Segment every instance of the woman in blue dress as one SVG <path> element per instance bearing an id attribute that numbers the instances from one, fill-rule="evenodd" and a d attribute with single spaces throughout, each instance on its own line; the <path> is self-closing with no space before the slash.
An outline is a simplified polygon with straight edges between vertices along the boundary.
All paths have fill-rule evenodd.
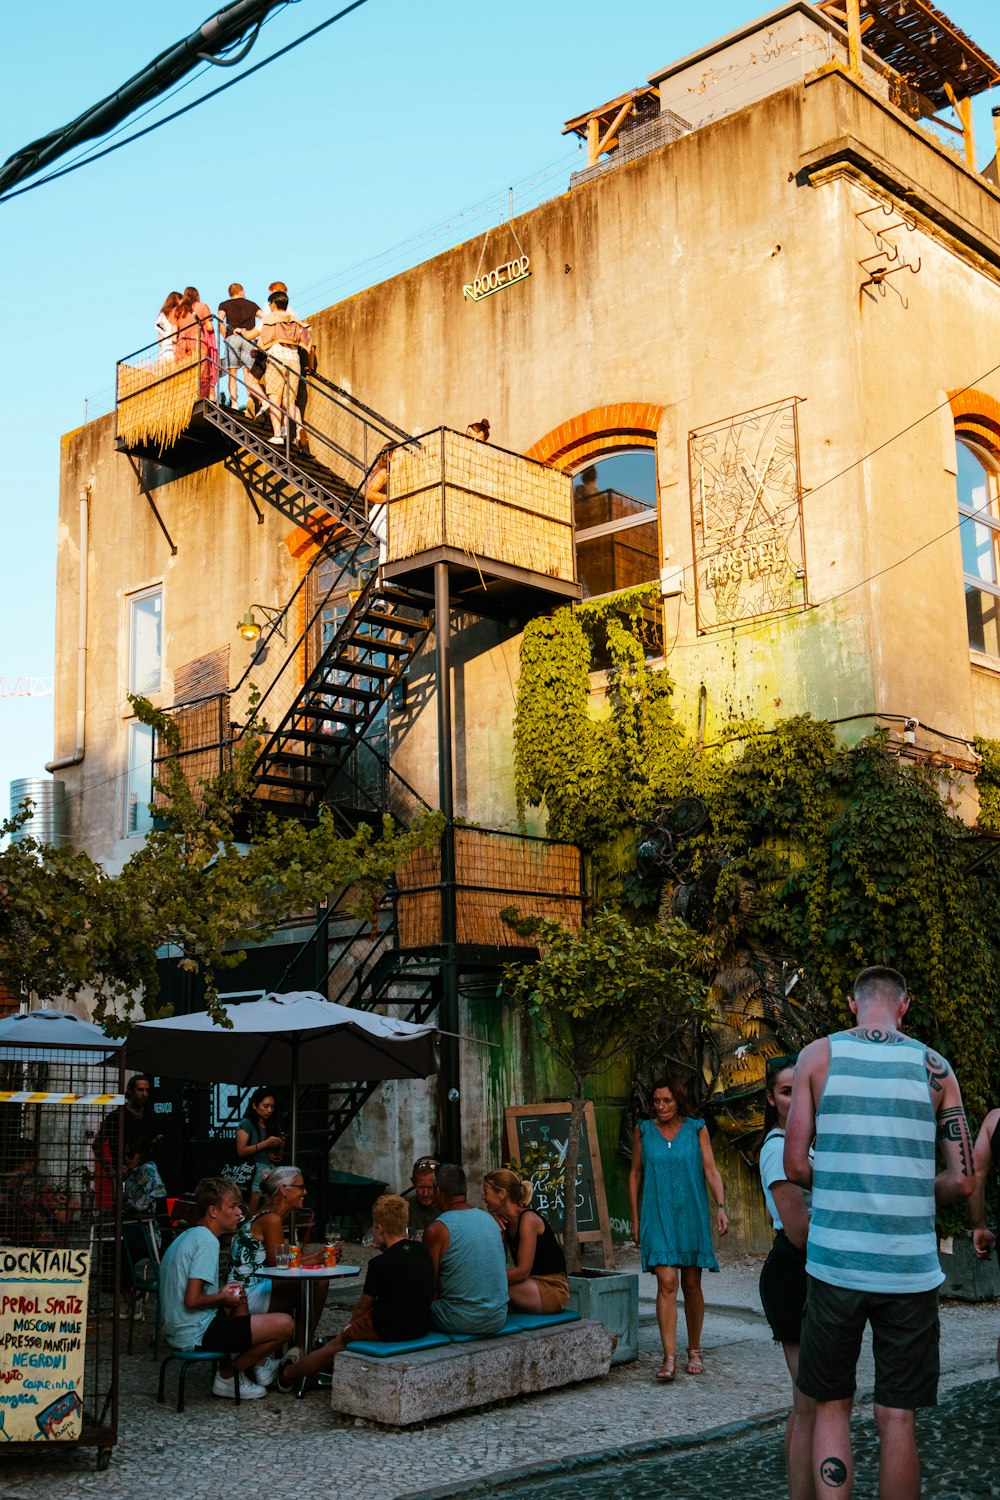
<path id="1" fill-rule="evenodd" d="M 676 1369 L 677 1287 L 683 1287 L 688 1352 L 687 1373 L 700 1376 L 705 1370 L 701 1340 L 705 1303 L 700 1281 L 703 1269 L 717 1271 L 709 1214 L 708 1192 L 715 1202 L 718 1234 L 725 1235 L 729 1226 L 721 1177 L 716 1165 L 704 1119 L 689 1117 L 686 1093 L 679 1080 L 667 1077 L 655 1083 L 652 1093 L 652 1119 L 639 1122 L 634 1134 L 629 1185 L 633 1241 L 640 1246 L 643 1270 L 652 1270 L 657 1278 L 656 1313 L 663 1349 L 663 1362 L 656 1378 L 672 1382 Z"/>

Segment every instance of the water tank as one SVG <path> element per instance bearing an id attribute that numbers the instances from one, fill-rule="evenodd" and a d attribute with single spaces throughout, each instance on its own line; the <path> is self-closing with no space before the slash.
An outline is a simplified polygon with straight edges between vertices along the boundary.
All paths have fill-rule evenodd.
<path id="1" fill-rule="evenodd" d="M 33 804 L 30 818 L 11 836 L 13 843 L 30 837 L 40 843 L 62 846 L 69 842 L 68 806 L 64 781 L 49 777 L 15 779 L 10 784 L 10 811 L 12 818 L 18 811 L 21 803 L 28 798 Z"/>

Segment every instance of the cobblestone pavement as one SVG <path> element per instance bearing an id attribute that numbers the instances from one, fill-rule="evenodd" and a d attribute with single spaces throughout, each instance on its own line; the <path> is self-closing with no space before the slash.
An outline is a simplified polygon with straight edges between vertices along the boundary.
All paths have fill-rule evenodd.
<path id="1" fill-rule="evenodd" d="M 756 1464 L 770 1463 L 768 1500 L 780 1496 L 781 1425 L 789 1400 L 788 1376 L 761 1314 L 756 1290 L 761 1261 L 746 1257 L 705 1278 L 707 1313 L 703 1342 L 709 1373 L 664 1387 L 654 1380 L 661 1354 L 653 1315 L 654 1277 L 640 1276 L 640 1357 L 634 1364 L 615 1367 L 606 1379 L 510 1402 L 401 1432 L 334 1414 L 321 1390 L 300 1401 L 275 1394 L 240 1409 L 208 1395 L 205 1372 L 191 1372 L 186 1413 L 156 1404 L 157 1364 L 150 1359 L 147 1328 L 137 1329 L 135 1355 L 122 1357 L 120 1438 L 107 1473 L 97 1474 L 92 1450 L 0 1453 L 0 1498 L 9 1500 L 58 1500 L 77 1495 L 117 1500 L 197 1494 L 205 1500 L 230 1500 L 246 1464 L 252 1469 L 255 1488 L 285 1493 L 293 1473 L 296 1488 L 336 1494 L 339 1500 L 411 1500 L 431 1494 L 493 1494 L 481 1487 L 535 1465 L 534 1483 L 542 1483 L 544 1466 L 645 1448 L 647 1462 L 663 1460 L 663 1445 L 674 1444 L 669 1463 L 683 1462 L 675 1449 L 679 1440 L 701 1440 L 713 1430 L 755 1422 L 762 1436 L 708 1449 L 711 1465 L 748 1446 Z M 942 1308 L 942 1392 L 996 1375 L 994 1351 L 1000 1324 L 1000 1305 L 972 1306 L 952 1302 Z M 337 1287 L 338 1306 L 327 1310 L 321 1331 L 341 1328 L 359 1287 Z M 750 1499 L 750 1491 L 734 1478 L 731 1488 L 718 1484 L 683 1492 Z M 862 1393 L 872 1387 L 871 1357 L 864 1353 L 858 1375 Z M 344 1259 L 360 1264 L 368 1255 L 351 1246 Z M 638 1269 L 626 1250 L 622 1269 Z M 511 1495 L 534 1493 L 521 1482 Z M 983 1488 L 944 1493 L 991 1494 Z M 168 1398 L 175 1389 L 176 1374 L 168 1376 Z M 605 1487 L 599 1495 L 633 1494 Z M 538 1490 L 548 1500 L 561 1492 Z M 671 1500 L 683 1493 L 670 1485 Z"/>
<path id="2" fill-rule="evenodd" d="M 582 1491 L 591 1500 L 702 1500 L 710 1494 L 724 1500 L 775 1500 L 786 1492 L 780 1428 L 773 1428 L 746 1438 L 703 1442 L 694 1450 L 632 1455 L 625 1452 L 599 1461 L 572 1460 L 516 1478 L 506 1475 L 498 1481 L 424 1491 L 425 1500 L 444 1500 L 447 1495 L 474 1500 L 503 1495 L 504 1500 L 578 1500 Z M 930 1500 L 973 1500 L 1000 1495 L 1000 1380 L 978 1381 L 950 1392 L 937 1408 L 918 1417 L 924 1495 Z M 868 1415 L 855 1420 L 853 1438 L 856 1468 L 854 1494 L 860 1500 L 877 1495 L 877 1442 L 873 1419 Z"/>

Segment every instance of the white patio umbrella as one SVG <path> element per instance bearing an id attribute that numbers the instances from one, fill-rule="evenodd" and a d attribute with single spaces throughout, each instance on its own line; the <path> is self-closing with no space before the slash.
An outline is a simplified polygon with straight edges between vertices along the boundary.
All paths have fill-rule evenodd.
<path id="1" fill-rule="evenodd" d="M 224 1006 L 232 1029 L 221 1026 L 204 1012 L 140 1022 L 132 1029 L 125 1043 L 128 1066 L 168 1076 L 208 1082 L 288 1084 L 292 1092 L 291 1141 L 292 1161 L 297 1150 L 297 1094 L 299 1085 L 349 1081 L 424 1078 L 438 1071 L 437 1029 L 331 1003 L 316 992 L 291 992 L 283 994 L 271 993 L 260 1000 Z"/>
<path id="2" fill-rule="evenodd" d="M 39 1009 L 11 1015 L 0 1020 L 0 1060 L 24 1060 L 24 1049 L 32 1049 L 37 1052 L 52 1047 L 84 1048 L 91 1044 L 96 1049 L 92 1054 L 76 1057 L 76 1061 L 101 1062 L 110 1050 L 121 1046 L 121 1040 L 107 1036 L 100 1027 L 84 1021 L 75 1015 L 48 1009 Z"/>

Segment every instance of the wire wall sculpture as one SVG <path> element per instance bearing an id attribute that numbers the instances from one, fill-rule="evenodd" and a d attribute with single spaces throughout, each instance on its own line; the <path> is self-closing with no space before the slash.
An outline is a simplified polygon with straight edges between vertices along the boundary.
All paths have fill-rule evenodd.
<path id="1" fill-rule="evenodd" d="M 721 626 L 796 609 L 806 605 L 807 596 L 798 447 L 797 397 L 737 415 L 688 435 L 697 625 L 699 633 Z"/>

